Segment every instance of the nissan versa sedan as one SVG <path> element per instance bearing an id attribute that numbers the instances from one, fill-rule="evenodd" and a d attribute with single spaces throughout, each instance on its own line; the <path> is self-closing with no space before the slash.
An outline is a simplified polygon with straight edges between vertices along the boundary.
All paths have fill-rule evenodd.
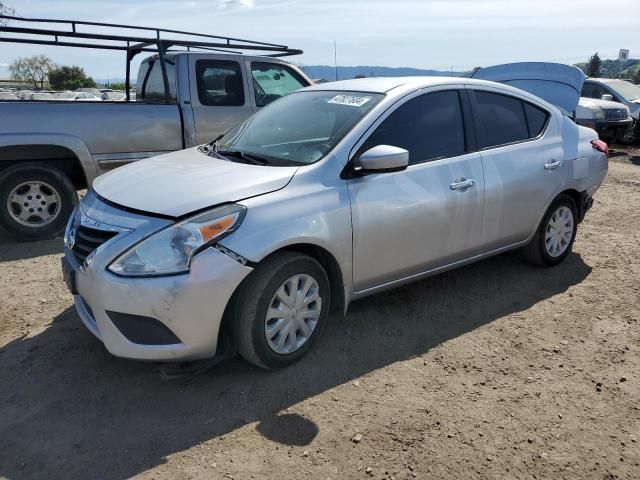
<path id="1" fill-rule="evenodd" d="M 159 361 L 200 359 L 215 356 L 222 344 L 266 370 L 285 367 L 305 355 L 317 340 L 332 311 L 344 313 L 353 300 L 509 250 L 520 248 L 527 259 L 540 266 L 556 266 L 570 253 L 577 229 L 608 169 L 608 151 L 594 131 L 577 125 L 555 106 L 523 90 L 490 81 L 457 78 L 415 77 L 348 80 L 305 88 L 272 103 L 213 143 L 140 161 L 99 177 L 72 215 L 66 229 L 63 268 L 77 310 L 86 327 L 117 357 Z"/>

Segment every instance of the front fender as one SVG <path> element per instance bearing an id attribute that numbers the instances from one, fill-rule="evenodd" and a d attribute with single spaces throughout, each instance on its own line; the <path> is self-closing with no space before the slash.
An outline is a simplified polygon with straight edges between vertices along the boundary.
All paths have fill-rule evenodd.
<path id="1" fill-rule="evenodd" d="M 310 245 L 319 247 L 332 255 L 339 267 L 345 286 L 352 286 L 352 245 L 350 204 L 346 185 L 338 182 L 334 185 L 303 183 L 296 176 L 288 186 L 281 190 L 238 202 L 247 207 L 247 213 L 240 228 L 235 232 L 222 240 L 220 244 L 252 262 L 257 263 L 276 251 L 297 245 Z"/>

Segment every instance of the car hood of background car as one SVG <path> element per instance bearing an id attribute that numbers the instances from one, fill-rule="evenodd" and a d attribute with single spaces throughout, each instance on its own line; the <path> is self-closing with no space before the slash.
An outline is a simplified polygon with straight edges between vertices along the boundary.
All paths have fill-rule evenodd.
<path id="1" fill-rule="evenodd" d="M 208 156 L 200 152 L 195 147 L 138 161 L 98 177 L 93 184 L 94 191 L 103 198 L 118 205 L 145 212 L 172 217 L 179 217 L 201 209 L 228 202 L 233 202 L 279 190 L 287 185 L 299 167 L 284 167 L 260 166 L 228 161 Z"/>
<path id="2" fill-rule="evenodd" d="M 589 107 L 593 106 L 598 107 L 604 109 L 628 109 L 625 105 L 617 102 L 605 100 L 596 99 L 585 97 L 581 97 L 579 101 L 579 106 Z"/>
<path id="3" fill-rule="evenodd" d="M 533 94 L 556 106 L 566 115 L 570 114 L 575 110 L 578 103 L 586 76 L 579 68 L 563 64 L 542 62 L 519 62 L 477 69 L 471 76 L 473 78 L 493 81 L 507 84 Z"/>

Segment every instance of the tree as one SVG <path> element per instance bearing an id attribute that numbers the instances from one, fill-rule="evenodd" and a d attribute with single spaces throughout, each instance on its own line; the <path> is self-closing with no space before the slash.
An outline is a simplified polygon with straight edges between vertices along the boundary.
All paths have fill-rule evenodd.
<path id="1" fill-rule="evenodd" d="M 79 88 L 86 88 L 95 87 L 96 83 L 91 77 L 87 77 L 83 69 L 78 66 L 67 66 L 57 67 L 53 66 L 49 72 L 49 83 L 51 87 L 56 90 L 75 90 Z"/>
<path id="2" fill-rule="evenodd" d="M 4 5 L 2 0 L 0 0 L 0 15 L 6 15 L 11 16 L 15 14 L 15 10 Z M 2 26 L 6 25 L 7 21 L 8 20 L 2 19 L 0 19 L 0 26 Z"/>
<path id="3" fill-rule="evenodd" d="M 590 57 L 589 61 L 587 65 L 587 70 L 586 74 L 590 77 L 599 77 L 600 75 L 601 64 L 601 60 L 597 52 L 591 57 Z"/>
<path id="4" fill-rule="evenodd" d="M 54 66 L 50 58 L 44 55 L 36 55 L 28 58 L 17 58 L 9 68 L 11 74 L 11 78 L 15 80 L 31 83 L 36 88 L 43 88 L 48 79 L 48 72 Z"/>
<path id="5" fill-rule="evenodd" d="M 640 85 L 640 69 L 639 67 L 636 71 L 634 79 L 634 82 L 638 85 Z"/>

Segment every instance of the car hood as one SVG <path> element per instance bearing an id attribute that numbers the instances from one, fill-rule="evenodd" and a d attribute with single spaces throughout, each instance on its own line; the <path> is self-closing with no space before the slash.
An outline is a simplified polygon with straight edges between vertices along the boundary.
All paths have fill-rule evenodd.
<path id="1" fill-rule="evenodd" d="M 145 212 L 173 217 L 178 217 L 205 208 L 228 202 L 233 202 L 279 190 L 287 185 L 299 167 L 277 167 L 252 165 L 228 161 L 208 156 L 199 152 L 196 147 L 142 160 L 116 169 L 97 178 L 93 184 L 94 191 L 103 198 L 118 205 Z"/>
<path id="2" fill-rule="evenodd" d="M 563 64 L 540 62 L 519 62 L 477 69 L 471 76 L 473 78 L 494 81 L 507 84 L 531 93 L 556 106 L 565 114 L 570 114 L 575 110 L 578 103 L 585 78 L 585 74 L 578 68 Z"/>
<path id="3" fill-rule="evenodd" d="M 618 102 L 610 101 L 606 100 L 596 99 L 585 97 L 580 97 L 579 102 L 579 106 L 590 107 L 594 106 L 599 107 L 603 109 L 628 109 L 625 105 Z"/>

